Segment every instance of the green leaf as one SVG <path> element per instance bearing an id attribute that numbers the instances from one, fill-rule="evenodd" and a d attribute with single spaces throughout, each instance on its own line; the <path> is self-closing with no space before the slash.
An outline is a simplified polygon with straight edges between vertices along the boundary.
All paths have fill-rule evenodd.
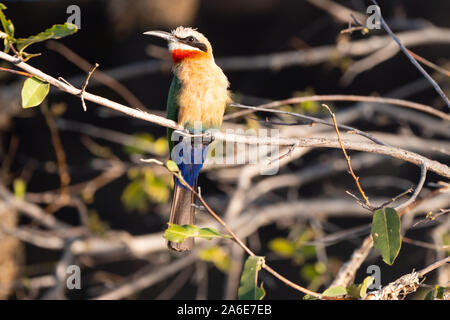
<path id="1" fill-rule="evenodd" d="M 101 236 L 105 236 L 106 235 L 106 231 L 109 229 L 109 225 L 101 220 L 97 212 L 91 209 L 88 213 L 88 217 L 87 226 L 89 230 Z"/>
<path id="2" fill-rule="evenodd" d="M 348 294 L 357 299 L 361 299 L 362 298 L 366 295 L 368 287 L 373 283 L 374 279 L 373 277 L 369 276 L 364 279 L 363 283 L 359 284 L 360 285 L 353 284 L 348 286 L 347 289 Z"/>
<path id="3" fill-rule="evenodd" d="M 368 287 L 374 282 L 375 278 L 371 276 L 369 276 L 365 278 L 362 284 L 360 292 L 360 297 L 362 298 L 366 295 Z"/>
<path id="4" fill-rule="evenodd" d="M 212 228 L 202 228 L 198 230 L 198 234 L 195 236 L 198 237 L 204 238 L 208 240 L 212 240 L 214 238 L 224 238 L 228 239 L 232 238 L 228 235 L 222 234 L 220 233 L 216 230 Z"/>
<path id="5" fill-rule="evenodd" d="M 157 154 L 162 156 L 167 154 L 168 147 L 167 138 L 161 137 L 156 140 L 151 134 L 145 132 L 143 133 L 137 133 L 133 134 L 134 139 L 130 139 L 124 147 L 124 151 L 129 154 L 138 154 L 142 155 L 149 152 Z"/>
<path id="6" fill-rule="evenodd" d="M 373 216 L 371 233 L 374 241 L 374 246 L 380 253 L 385 263 L 389 265 L 392 265 L 400 250 L 401 244 L 400 223 L 400 219 L 395 209 L 391 208 L 383 208 L 375 211 Z"/>
<path id="7" fill-rule="evenodd" d="M 144 213 L 148 212 L 148 206 L 149 202 L 154 203 L 163 203 L 167 202 L 170 196 L 171 189 L 172 177 L 168 175 L 166 177 L 155 174 L 152 169 L 148 167 L 141 168 L 143 169 L 131 168 L 128 171 L 128 176 L 131 181 L 123 191 L 121 199 L 123 203 L 128 211 L 138 210 L 140 213 Z"/>
<path id="8" fill-rule="evenodd" d="M 32 44 L 44 41 L 51 39 L 59 39 L 77 32 L 77 28 L 76 25 L 67 22 L 63 24 L 57 24 L 36 35 L 25 38 L 18 38 L 16 42 L 17 44 L 17 48 L 21 54 L 25 48 Z"/>
<path id="9" fill-rule="evenodd" d="M 168 171 L 175 172 L 179 172 L 179 168 L 177 164 L 172 160 L 167 160 L 166 165 L 166 167 L 170 170 Z"/>
<path id="10" fill-rule="evenodd" d="M 439 299 L 444 299 L 444 293 L 446 289 L 446 287 L 444 287 L 437 285 L 436 288 L 436 298 Z"/>
<path id="11" fill-rule="evenodd" d="M 179 243 L 184 242 L 184 241 L 187 237 L 191 237 L 195 236 L 197 228 L 196 226 L 192 225 L 184 225 L 182 226 L 174 224 L 169 223 L 169 228 L 167 228 L 163 236 L 165 239 L 174 242 Z"/>
<path id="12" fill-rule="evenodd" d="M 166 137 L 158 137 L 154 143 L 154 149 L 155 153 L 162 156 L 167 154 L 169 150 L 168 142 Z"/>
<path id="13" fill-rule="evenodd" d="M 158 203 L 164 203 L 168 201 L 170 194 L 171 189 L 169 184 L 163 179 L 156 175 L 150 170 L 146 169 L 148 170 L 144 170 L 144 176 L 142 184 L 145 191 L 148 195 L 151 201 Z"/>
<path id="14" fill-rule="evenodd" d="M 7 19 L 2 10 L 4 10 L 8 8 L 0 2 L 0 21 L 2 25 L 4 31 L 10 39 L 13 39 L 14 37 L 14 26 L 11 20 L 9 19 Z"/>
<path id="15" fill-rule="evenodd" d="M 327 289 L 322 293 L 324 296 L 333 297 L 342 296 L 347 294 L 347 289 L 341 286 L 335 286 L 337 287 L 332 287 Z"/>
<path id="16" fill-rule="evenodd" d="M 216 238 L 225 238 L 229 240 L 230 236 L 223 234 L 219 233 L 219 232 L 212 228 L 201 228 L 201 229 L 194 225 L 185 225 L 181 226 L 176 224 L 169 223 L 169 227 L 166 230 L 163 236 L 166 240 L 178 243 L 184 242 L 186 238 L 190 237 L 194 237 L 203 238 L 209 240 Z"/>
<path id="17" fill-rule="evenodd" d="M 199 257 L 199 258 L 204 261 L 211 262 L 220 270 L 223 272 L 228 272 L 231 268 L 232 263 L 228 253 L 221 247 L 219 246 L 211 246 L 211 247 L 204 249 L 198 253 Z"/>
<path id="18" fill-rule="evenodd" d="M 279 255 L 287 258 L 292 257 L 295 251 L 295 247 L 292 242 L 288 241 L 287 239 L 281 238 L 276 238 L 271 240 L 268 244 L 269 249 L 273 251 Z"/>
<path id="19" fill-rule="evenodd" d="M 424 300 L 434 300 L 434 290 L 430 290 L 426 295 L 424 298 Z"/>
<path id="20" fill-rule="evenodd" d="M 22 107 L 27 108 L 34 107 L 40 104 L 44 100 L 48 93 L 50 87 L 49 83 L 43 81 L 35 77 L 31 77 L 26 79 L 23 86 L 21 94 L 22 98 Z"/>
<path id="21" fill-rule="evenodd" d="M 240 285 L 238 292 L 238 300 L 262 300 L 265 295 L 265 291 L 262 284 L 261 284 L 260 288 L 257 283 L 258 281 L 258 273 L 261 269 L 264 264 L 264 257 L 258 256 L 251 256 L 247 258 L 244 267 L 244 269 L 241 276 Z"/>
<path id="22" fill-rule="evenodd" d="M 310 282 L 314 281 L 320 274 L 316 269 L 314 265 L 310 263 L 309 263 L 302 265 L 300 272 L 301 275 L 304 279 L 309 281 Z"/>
<path id="23" fill-rule="evenodd" d="M 122 194 L 121 199 L 122 202 L 128 211 L 136 210 L 142 213 L 146 212 L 148 209 L 147 198 L 148 200 L 148 195 L 142 186 L 140 179 L 137 179 L 132 181 L 127 185 Z"/>

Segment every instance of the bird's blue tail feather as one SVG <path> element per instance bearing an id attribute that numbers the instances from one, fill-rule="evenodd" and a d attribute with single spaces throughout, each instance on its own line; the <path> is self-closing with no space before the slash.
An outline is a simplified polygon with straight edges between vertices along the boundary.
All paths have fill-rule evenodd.
<path id="1" fill-rule="evenodd" d="M 181 141 L 177 146 L 182 148 L 176 148 L 179 150 L 178 155 L 178 159 L 174 160 L 177 164 L 184 179 L 190 186 L 194 188 L 197 178 L 206 158 L 208 150 L 208 145 L 203 144 L 192 146 L 189 140 L 188 142 Z M 182 186 L 185 188 L 177 178 L 175 180 L 177 184 Z"/>

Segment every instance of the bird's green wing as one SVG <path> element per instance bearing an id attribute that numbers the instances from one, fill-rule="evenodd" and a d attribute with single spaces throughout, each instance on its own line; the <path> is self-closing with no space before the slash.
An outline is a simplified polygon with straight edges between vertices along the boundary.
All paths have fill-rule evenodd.
<path id="1" fill-rule="evenodd" d="M 181 90 L 182 82 L 175 76 L 174 76 L 171 84 L 168 96 L 167 103 L 167 118 L 174 121 L 178 122 L 178 112 L 179 110 L 178 97 Z M 167 136 L 169 144 L 169 150 L 171 153 L 174 143 L 171 139 L 172 134 L 174 130 L 171 128 L 167 128 Z"/>

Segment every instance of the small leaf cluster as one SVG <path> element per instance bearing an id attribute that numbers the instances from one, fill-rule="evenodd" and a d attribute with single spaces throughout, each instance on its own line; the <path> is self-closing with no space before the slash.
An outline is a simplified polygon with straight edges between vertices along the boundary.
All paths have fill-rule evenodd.
<path id="1" fill-rule="evenodd" d="M 437 285 L 436 285 L 434 289 L 430 291 L 425 295 L 424 300 L 443 300 L 445 299 L 445 295 L 448 295 L 449 293 L 450 288 Z"/>
<path id="2" fill-rule="evenodd" d="M 141 213 L 145 213 L 148 209 L 149 203 L 164 203 L 168 201 L 172 187 L 173 182 L 171 176 L 158 175 L 149 167 L 145 167 L 141 168 L 131 168 L 128 172 L 128 177 L 131 181 L 125 188 L 122 194 L 121 199 L 122 203 L 128 211 L 136 210 Z"/>
<path id="3" fill-rule="evenodd" d="M 200 259 L 204 261 L 213 263 L 216 268 L 225 273 L 230 271 L 232 264 L 230 256 L 228 252 L 219 246 L 211 246 L 207 248 L 200 251 L 198 255 Z"/>
<path id="4" fill-rule="evenodd" d="M 51 39 L 59 39 L 77 32 L 77 28 L 76 25 L 70 23 L 58 24 L 52 26 L 44 31 L 26 38 L 15 38 L 15 28 L 13 22 L 7 18 L 3 11 L 8 8 L 2 3 L 0 3 L 0 20 L 3 31 L 0 30 L 0 39 L 3 39 L 4 48 L 4 52 L 8 54 L 11 50 L 21 61 L 26 61 L 41 54 L 37 53 L 28 53 L 24 51 L 31 45 Z M 29 77 L 24 83 L 21 94 L 22 98 L 22 107 L 27 108 L 34 107 L 42 103 L 49 91 L 50 84 L 36 77 Z"/>
<path id="5" fill-rule="evenodd" d="M 59 39 L 73 34 L 78 31 L 76 25 L 67 22 L 63 24 L 56 24 L 42 32 L 25 38 L 15 38 L 15 28 L 13 22 L 9 19 L 7 19 L 3 11 L 8 8 L 2 3 L 0 3 L 0 20 L 3 30 L 1 36 L 4 40 L 4 52 L 9 53 L 7 52 L 12 51 L 20 58 L 25 61 L 40 54 L 34 54 L 23 51 L 28 48 L 30 45 L 52 39 Z"/>
<path id="6" fill-rule="evenodd" d="M 369 276 L 364 279 L 362 283 L 358 284 L 352 284 L 346 287 L 339 286 L 331 287 L 325 290 L 322 294 L 328 297 L 346 297 L 356 299 L 361 299 L 365 297 L 367 293 L 368 288 L 373 282 L 375 278 Z M 317 298 L 307 295 L 303 298 L 306 300 L 313 300 Z"/>

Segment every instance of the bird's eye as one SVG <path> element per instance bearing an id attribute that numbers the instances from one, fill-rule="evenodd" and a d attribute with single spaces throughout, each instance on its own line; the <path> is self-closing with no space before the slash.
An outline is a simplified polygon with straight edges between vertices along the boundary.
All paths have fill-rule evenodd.
<path id="1" fill-rule="evenodd" d="M 192 36 L 190 36 L 187 38 L 188 42 L 195 42 L 196 39 Z"/>

